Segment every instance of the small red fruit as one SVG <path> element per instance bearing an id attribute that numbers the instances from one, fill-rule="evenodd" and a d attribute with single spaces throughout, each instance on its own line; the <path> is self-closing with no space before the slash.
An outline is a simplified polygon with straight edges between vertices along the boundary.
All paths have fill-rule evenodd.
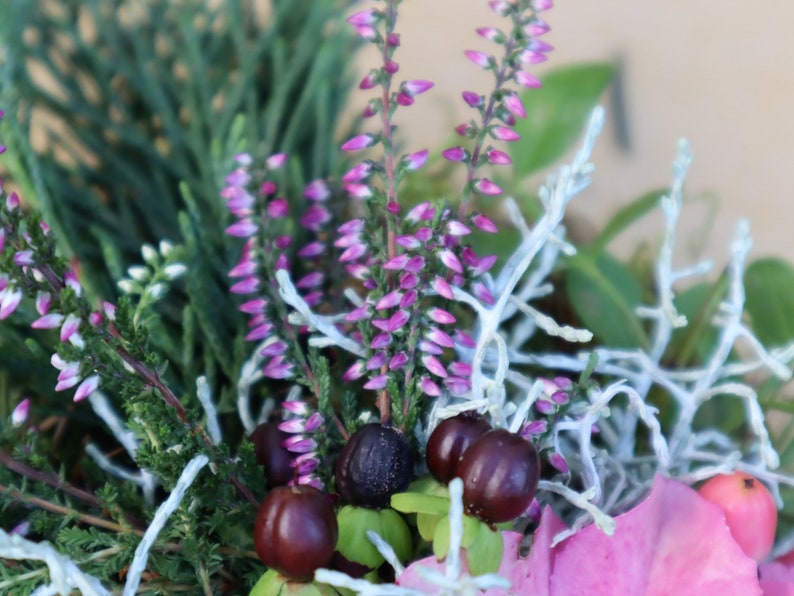
<path id="1" fill-rule="evenodd" d="M 777 509 L 771 494 L 762 482 L 750 475 L 742 472 L 717 475 L 704 483 L 699 489 L 700 495 L 723 509 L 731 535 L 747 555 L 759 562 L 767 558 L 773 546 L 777 522 Z"/>
<path id="2" fill-rule="evenodd" d="M 316 569 L 328 566 L 332 560 L 338 536 L 338 524 L 334 510 L 326 495 L 313 487 L 305 485 L 277 487 L 269 493 L 259 508 L 254 527 L 254 540 L 257 553 L 264 564 L 292 580 L 305 582 L 311 580 Z"/>
<path id="3" fill-rule="evenodd" d="M 429 470 L 437 480 L 445 484 L 449 483 L 455 476 L 455 469 L 459 459 L 472 442 L 478 437 L 491 429 L 490 424 L 478 413 L 474 409 L 446 419 L 439 423 L 430 435 L 426 450 L 426 459 Z"/>
<path id="4" fill-rule="evenodd" d="M 257 464 L 265 468 L 266 485 L 268 489 L 288 484 L 294 477 L 295 471 L 292 466 L 293 456 L 281 443 L 291 436 L 278 428 L 278 424 L 274 422 L 267 422 L 256 426 L 249 439 L 253 443 L 255 457 Z"/>
<path id="5" fill-rule="evenodd" d="M 464 452 L 456 467 L 455 476 L 462 478 L 464 485 L 463 500 L 467 513 L 491 524 L 510 521 L 518 517 L 529 507 L 536 492 L 540 473 L 540 461 L 537 451 L 531 442 L 505 429 L 495 429 L 480 435 Z"/>

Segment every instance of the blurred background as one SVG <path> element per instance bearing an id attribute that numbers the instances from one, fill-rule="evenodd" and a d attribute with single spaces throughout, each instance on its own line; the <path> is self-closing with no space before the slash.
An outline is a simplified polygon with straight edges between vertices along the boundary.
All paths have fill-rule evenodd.
<path id="1" fill-rule="evenodd" d="M 794 235 L 790 230 L 794 212 L 790 194 L 794 183 L 794 118 L 790 112 L 794 91 L 794 46 L 789 29 L 794 20 L 794 3 L 777 0 L 756 3 L 750 12 L 740 2 L 695 1 L 561 0 L 543 16 L 553 29 L 543 38 L 555 47 L 547 63 L 536 66 L 533 72 L 540 75 L 548 68 L 581 61 L 617 61 L 620 75 L 604 99 L 608 120 L 594 156 L 596 168 L 591 189 L 572 204 L 580 225 L 600 227 L 621 206 L 648 190 L 668 184 L 678 138 L 687 137 L 695 157 L 686 186 L 690 200 L 681 222 L 685 233 L 679 236 L 678 257 L 686 261 L 703 254 L 723 262 L 738 219 L 749 218 L 755 257 L 773 255 L 794 261 Z M 437 86 L 413 105 L 402 130 L 413 149 L 428 147 L 439 152 L 454 126 L 472 117 L 459 95 L 465 89 L 481 92 L 489 90 L 490 76 L 479 72 L 462 54 L 464 49 L 489 49 L 489 44 L 474 33 L 474 27 L 499 23 L 483 0 L 404 1 L 400 31 L 404 43 L 398 55 L 402 78 L 432 79 Z M 620 252 L 629 253 L 645 240 L 655 244 L 661 232 L 658 220 L 648 219 L 616 243 Z M 365 50 L 356 57 L 362 73 L 375 63 L 375 56 Z M 357 112 L 364 106 L 365 94 L 354 92 L 351 109 Z"/>

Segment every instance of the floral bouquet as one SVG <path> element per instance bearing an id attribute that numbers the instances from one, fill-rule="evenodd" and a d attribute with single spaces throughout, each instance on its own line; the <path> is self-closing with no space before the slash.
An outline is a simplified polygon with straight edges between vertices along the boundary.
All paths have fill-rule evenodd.
<path id="1" fill-rule="evenodd" d="M 49 186 L 19 124 L 25 112 L 12 119 L 6 156 L 16 183 L 33 196 L 6 189 L 0 210 L 0 319 L 6 320 L 5 414 L 0 421 L 0 592 L 66 594 L 789 594 L 794 583 L 782 490 L 793 484 L 778 451 L 787 433 L 769 434 L 765 413 L 788 409 L 777 394 L 789 376 L 794 343 L 782 342 L 768 321 L 780 298 L 768 288 L 791 274 L 784 264 L 769 260 L 747 266 L 751 243 L 746 222 L 729 245 L 729 263 L 717 280 L 691 285 L 710 265 L 674 266 L 676 231 L 691 154 L 682 140 L 675 158 L 670 188 L 644 196 L 611 222 L 592 244 L 565 235 L 568 203 L 586 191 L 593 169 L 589 161 L 605 112 L 595 105 L 598 93 L 552 138 L 560 155 L 585 126 L 572 161 L 552 172 L 535 196 L 525 196 L 513 162 L 526 161 L 527 141 L 545 122 L 522 126 L 543 90 L 530 67 L 546 60 L 549 0 L 491 0 L 503 26 L 477 28 L 483 48 L 464 55 L 477 67 L 494 75 L 488 93 L 462 90 L 473 117 L 440 154 L 446 166 L 427 149 L 403 149 L 394 123 L 434 84 L 422 79 L 400 78 L 398 0 L 344 12 L 360 43 L 373 44 L 381 60 L 359 82 L 367 98 L 359 129 L 341 142 L 341 169 L 333 164 L 298 190 L 310 163 L 296 142 L 299 119 L 271 134 L 293 108 L 305 115 L 326 108 L 332 91 L 242 99 L 247 88 L 232 77 L 217 97 L 203 97 L 200 34 L 217 41 L 219 56 L 239 55 L 237 80 L 250 84 L 258 66 L 245 57 L 255 51 L 272 58 L 273 85 L 296 78 L 279 66 L 291 51 L 308 68 L 307 89 L 331 75 L 340 63 L 324 60 L 317 44 L 343 58 L 351 40 L 328 26 L 339 2 L 295 3 L 291 10 L 306 12 L 308 25 L 292 37 L 289 8 L 277 3 L 269 17 L 281 27 L 252 35 L 239 4 L 175 9 L 155 2 L 162 18 L 131 17 L 135 27 L 175 27 L 186 57 L 168 63 L 177 76 L 150 90 L 158 119 L 130 111 L 95 138 L 116 146 L 122 136 L 152 166 L 131 176 L 124 165 L 109 182 L 101 169 L 85 188 L 108 181 L 107 196 L 73 226 L 68 213 L 79 212 L 75 170 Z M 645 269 L 634 271 L 604 250 L 609 240 L 638 216 L 660 206 L 665 220 L 659 251 Z M 168 173 L 175 181 L 154 216 L 125 203 L 112 193 L 132 186 L 138 173 L 158 181 Z M 123 224 L 173 217 L 172 235 L 148 236 L 134 265 Z M 210 152 L 189 154 L 174 139 L 212 140 Z M 155 149 L 131 132 L 151 124 L 156 138 L 172 138 Z M 131 40 L 134 58 L 173 55 Z M 80 127 L 97 123 L 91 109 L 80 113 Z M 228 28 L 207 27 L 201 9 Z M 87 3 L 101 25 L 102 2 Z M 121 77 L 110 88 L 134 95 Z M 174 113 L 167 96 L 191 109 Z M 110 169 L 121 152 L 101 155 Z M 76 229 L 97 241 L 86 249 Z"/>

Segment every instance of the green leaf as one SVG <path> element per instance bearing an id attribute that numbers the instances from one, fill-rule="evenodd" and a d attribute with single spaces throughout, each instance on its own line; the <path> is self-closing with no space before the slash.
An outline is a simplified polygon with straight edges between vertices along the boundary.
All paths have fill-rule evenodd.
<path id="1" fill-rule="evenodd" d="M 425 513 L 418 513 L 416 516 L 416 523 L 420 536 L 425 540 L 429 542 L 433 540 L 436 528 L 443 516 Z"/>
<path id="2" fill-rule="evenodd" d="M 477 531 L 476 536 L 473 542 L 467 549 L 467 558 L 470 574 L 474 576 L 497 572 L 502 561 L 504 546 L 503 538 L 501 532 L 489 528 L 487 524 L 477 521 Z"/>
<path id="3" fill-rule="evenodd" d="M 781 345 L 794 340 L 794 271 L 794 267 L 781 259 L 768 258 L 755 261 L 747 268 L 744 278 L 746 293 L 746 311 L 749 315 L 751 328 L 759 340 L 767 346 Z"/>
<path id="4" fill-rule="evenodd" d="M 525 177 L 556 161 L 563 156 L 582 133 L 589 117 L 613 77 L 615 66 L 605 63 L 587 63 L 565 66 L 548 72 L 543 78 L 543 88 L 530 90 L 522 95 L 527 114 L 526 119 L 520 120 L 515 127 L 522 139 L 511 144 L 511 155 L 517 177 Z"/>
<path id="5" fill-rule="evenodd" d="M 450 503 L 449 499 L 442 496 L 438 496 L 420 493 L 408 492 L 393 494 L 391 500 L 391 507 L 396 510 L 405 513 L 423 513 L 435 515 L 443 515 L 448 512 Z"/>
<path id="6" fill-rule="evenodd" d="M 433 551 L 437 560 L 442 560 L 447 556 L 449 549 L 449 543 L 450 525 L 449 516 L 445 515 L 439 521 L 436 527 L 433 539 Z M 461 541 L 461 547 L 467 549 L 473 545 L 479 534 L 479 526 L 483 523 L 470 516 L 464 514 L 463 519 L 463 535 Z"/>
<path id="7" fill-rule="evenodd" d="M 641 303 L 642 286 L 628 267 L 607 253 L 602 253 L 594 257 L 586 253 L 581 253 L 568 260 L 565 272 L 565 280 L 568 297 L 574 310 L 586 328 L 593 332 L 597 339 L 606 346 L 626 348 L 646 347 L 649 341 L 635 310 Z"/>
<path id="8" fill-rule="evenodd" d="M 637 198 L 621 209 L 613 216 L 595 240 L 588 248 L 589 252 L 596 253 L 602 252 L 612 240 L 632 224 L 654 209 L 659 205 L 661 198 L 669 191 L 666 189 L 658 189 L 649 192 Z"/>

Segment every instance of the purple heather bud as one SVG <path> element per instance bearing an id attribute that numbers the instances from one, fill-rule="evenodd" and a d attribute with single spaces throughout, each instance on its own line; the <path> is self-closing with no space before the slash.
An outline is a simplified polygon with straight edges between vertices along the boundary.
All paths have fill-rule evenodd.
<path id="1" fill-rule="evenodd" d="M 110 302 L 104 301 L 102 304 L 103 311 L 106 317 L 111 321 L 115 321 L 116 317 L 116 306 Z"/>
<path id="2" fill-rule="evenodd" d="M 290 246 L 292 242 L 292 238 L 287 235 L 277 236 L 274 240 L 274 244 L 277 249 L 283 250 Z"/>
<path id="3" fill-rule="evenodd" d="M 439 258 L 444 265 L 451 270 L 459 273 L 463 273 L 463 267 L 459 259 L 450 249 L 445 249 L 439 252 Z"/>
<path id="4" fill-rule="evenodd" d="M 504 40 L 504 36 L 498 29 L 491 27 L 482 27 L 476 29 L 476 32 L 482 37 L 490 41 L 500 43 Z"/>
<path id="5" fill-rule="evenodd" d="M 345 316 L 344 320 L 350 322 L 356 322 L 363 319 L 368 318 L 371 314 L 369 309 L 369 305 L 364 305 L 353 310 Z"/>
<path id="6" fill-rule="evenodd" d="M 343 175 L 342 180 L 344 182 L 358 182 L 369 177 L 372 166 L 371 162 L 367 161 L 360 163 L 349 170 Z"/>
<path id="7" fill-rule="evenodd" d="M 390 292 L 385 295 L 377 302 L 375 306 L 375 310 L 383 310 L 392 308 L 399 304 L 400 300 L 402 297 L 402 292 L 398 290 L 393 290 L 395 291 Z"/>
<path id="8" fill-rule="evenodd" d="M 334 241 L 334 246 L 341 248 L 347 248 L 360 243 L 361 237 L 359 232 L 353 232 L 355 233 L 346 234 L 341 236 Z"/>
<path id="9" fill-rule="evenodd" d="M 436 276 L 430 286 L 441 296 L 450 300 L 454 300 L 454 295 L 452 290 L 450 286 L 444 278 Z"/>
<path id="10" fill-rule="evenodd" d="M 309 406 L 305 402 L 297 400 L 286 400 L 282 402 L 282 407 L 286 410 L 290 412 L 299 416 L 304 416 L 309 413 L 310 409 Z"/>
<path id="11" fill-rule="evenodd" d="M 372 319 L 372 325 L 384 332 L 391 333 L 399 329 L 407 323 L 410 317 L 406 311 L 402 310 L 397 310 L 392 316 L 387 319 Z"/>
<path id="12" fill-rule="evenodd" d="M 238 163 L 243 166 L 250 166 L 253 161 L 252 156 L 248 153 L 239 153 L 234 156 L 234 160 Z"/>
<path id="13" fill-rule="evenodd" d="M 427 226 L 422 228 L 418 229 L 415 233 L 416 238 L 422 242 L 426 242 L 433 237 L 433 230 Z"/>
<path id="14" fill-rule="evenodd" d="M 465 246 L 461 252 L 461 257 L 463 264 L 471 268 L 479 267 L 480 262 L 479 258 L 471 247 Z"/>
<path id="15" fill-rule="evenodd" d="M 26 266 L 34 264 L 33 251 L 31 250 L 23 250 L 15 253 L 13 259 L 14 263 L 19 266 Z"/>
<path id="16" fill-rule="evenodd" d="M 415 223 L 421 220 L 433 219 L 435 211 L 430 202 L 423 202 L 414 207 L 406 214 L 405 219 Z"/>
<path id="17" fill-rule="evenodd" d="M 273 325 L 269 323 L 264 323 L 257 326 L 248 333 L 245 337 L 245 341 L 259 341 L 269 336 L 273 330 Z"/>
<path id="18" fill-rule="evenodd" d="M 349 367 L 342 377 L 342 381 L 349 382 L 361 378 L 364 374 L 365 370 L 363 362 L 358 361 Z"/>
<path id="19" fill-rule="evenodd" d="M 25 398 L 13 409 L 11 416 L 11 423 L 13 427 L 17 428 L 23 425 L 29 416 L 30 408 L 30 402 L 29 398 Z"/>
<path id="20" fill-rule="evenodd" d="M 22 298 L 22 291 L 9 287 L 0 292 L 2 298 L 0 301 L 0 320 L 8 318 L 16 309 Z"/>
<path id="21" fill-rule="evenodd" d="M 364 200 L 370 198 L 373 194 L 371 189 L 368 185 L 360 183 L 347 183 L 343 185 L 346 192 L 353 198 L 359 200 Z"/>
<path id="22" fill-rule="evenodd" d="M 59 381 L 58 382 L 55 387 L 55 392 L 60 392 L 75 386 L 80 380 L 79 375 L 74 375 Z"/>
<path id="23" fill-rule="evenodd" d="M 241 188 L 235 187 L 229 187 L 228 198 L 226 205 L 232 214 L 239 217 L 243 217 L 251 213 L 255 202 L 254 196 Z"/>
<path id="24" fill-rule="evenodd" d="M 425 339 L 421 339 L 418 343 L 417 346 L 419 350 L 427 354 L 440 355 L 444 353 L 444 351 L 442 347 L 435 343 Z"/>
<path id="25" fill-rule="evenodd" d="M 414 250 L 420 247 L 422 243 L 413 235 L 402 235 L 395 237 L 395 243 L 409 250 Z"/>
<path id="26" fill-rule="evenodd" d="M 453 236 L 462 236 L 470 234 L 471 230 L 466 226 L 460 222 L 455 220 L 453 220 L 447 223 L 446 229 L 447 233 Z"/>
<path id="27" fill-rule="evenodd" d="M 413 96 L 418 95 L 427 91 L 434 86 L 433 81 L 424 80 L 410 80 L 402 83 L 401 87 L 402 91 L 409 95 Z"/>
<path id="28" fill-rule="evenodd" d="M 349 16 L 346 20 L 350 24 L 355 26 L 366 25 L 370 25 L 376 22 L 379 17 L 379 12 L 372 8 L 357 12 Z"/>
<path id="29" fill-rule="evenodd" d="M 524 27 L 524 31 L 528 36 L 533 37 L 539 37 L 543 35 L 549 31 L 550 27 L 547 22 L 540 18 L 536 18 L 531 21 Z"/>
<path id="30" fill-rule="evenodd" d="M 259 278 L 252 276 L 239 281 L 231 287 L 229 291 L 235 294 L 249 294 L 258 290 L 260 285 Z"/>
<path id="31" fill-rule="evenodd" d="M 4 228 L 0 228 L 0 253 L 2 253 L 5 243 L 5 230 Z M 0 193 L 2 193 L 2 179 L 0 179 Z"/>
<path id="32" fill-rule="evenodd" d="M 307 438 L 301 435 L 294 435 L 282 441 L 281 444 L 284 448 L 293 453 L 297 453 L 301 454 L 311 452 L 317 450 L 317 444 L 315 440 L 310 438 Z"/>
<path id="33" fill-rule="evenodd" d="M 82 296 L 82 287 L 74 271 L 70 269 L 64 275 L 64 284 L 68 287 L 72 289 L 76 296 Z"/>
<path id="34" fill-rule="evenodd" d="M 497 255 L 487 255 L 478 259 L 479 261 L 472 271 L 474 276 L 479 276 L 490 270 L 497 260 Z"/>
<path id="35" fill-rule="evenodd" d="M 296 282 L 296 287 L 304 289 L 313 288 L 323 283 L 324 278 L 324 274 L 321 272 L 313 272 L 306 275 Z"/>
<path id="36" fill-rule="evenodd" d="M 374 350 L 380 350 L 385 348 L 389 346 L 392 341 L 392 337 L 390 333 L 382 333 L 375 336 L 370 343 L 370 348 Z"/>
<path id="37" fill-rule="evenodd" d="M 551 402 L 544 399 L 540 399 L 535 402 L 535 407 L 541 414 L 548 415 L 554 413 L 556 406 Z"/>
<path id="38" fill-rule="evenodd" d="M 462 287 L 465 281 L 465 277 L 461 274 L 455 273 L 450 277 L 449 283 L 453 286 Z"/>
<path id="39" fill-rule="evenodd" d="M 545 420 L 535 420 L 524 425 L 524 426 L 520 432 L 521 437 L 529 439 L 531 436 L 544 433 L 548 427 L 548 422 Z"/>
<path id="40" fill-rule="evenodd" d="M 484 69 L 491 68 L 495 62 L 494 58 L 483 52 L 472 50 L 467 50 L 463 52 L 466 56 L 466 57 L 476 65 Z"/>
<path id="41" fill-rule="evenodd" d="M 425 149 L 420 151 L 405 155 L 404 159 L 407 171 L 416 171 L 422 168 L 426 164 L 430 150 Z"/>
<path id="42" fill-rule="evenodd" d="M 287 344 L 277 339 L 263 348 L 259 353 L 260 355 L 268 358 L 282 355 L 286 352 L 287 348 Z"/>
<path id="43" fill-rule="evenodd" d="M 543 53 L 547 53 L 553 51 L 554 47 L 548 43 L 542 40 L 538 39 L 533 39 L 525 49 L 531 51 Z"/>
<path id="44" fill-rule="evenodd" d="M 6 200 L 6 207 L 7 211 L 12 212 L 18 209 L 20 204 L 19 198 L 16 192 L 11 192 L 8 196 Z"/>
<path id="45" fill-rule="evenodd" d="M 421 271 L 424 267 L 425 263 L 425 259 L 421 256 L 415 256 L 408 260 L 405 265 L 404 270 L 409 273 L 417 273 Z"/>
<path id="46" fill-rule="evenodd" d="M 448 366 L 449 372 L 456 376 L 465 378 L 471 376 L 472 372 L 472 367 L 470 364 L 459 361 L 455 361 Z"/>
<path id="47" fill-rule="evenodd" d="M 298 256 L 302 258 L 310 258 L 318 256 L 325 252 L 326 246 L 323 242 L 318 241 L 314 241 L 300 249 L 297 253 Z"/>
<path id="48" fill-rule="evenodd" d="M 309 183 L 304 189 L 304 197 L 309 200 L 320 202 L 327 200 L 330 197 L 331 193 L 327 183 L 320 178 Z"/>
<path id="49" fill-rule="evenodd" d="M 458 135 L 466 137 L 470 137 L 475 134 L 477 129 L 472 124 L 468 124 L 464 123 L 459 125 L 455 127 L 455 131 Z"/>
<path id="50" fill-rule="evenodd" d="M 465 332 L 458 330 L 455 334 L 454 338 L 457 344 L 464 347 L 472 349 L 476 347 L 476 340 L 472 336 Z"/>
<path id="51" fill-rule="evenodd" d="M 478 194 L 492 196 L 501 194 L 503 191 L 501 187 L 487 178 L 480 178 L 474 183 L 473 188 Z"/>
<path id="52" fill-rule="evenodd" d="M 452 338 L 446 333 L 436 327 L 430 327 L 425 335 L 427 339 L 443 347 L 454 348 L 455 344 Z"/>
<path id="53" fill-rule="evenodd" d="M 277 170 L 281 168 L 285 164 L 287 159 L 287 155 L 283 153 L 275 154 L 269 157 L 266 161 L 266 167 L 271 170 Z"/>
<path id="54" fill-rule="evenodd" d="M 293 365 L 286 361 L 283 356 L 277 356 L 270 361 L 266 366 L 264 366 L 261 372 L 266 377 L 276 379 L 283 379 L 290 378 L 292 374 Z"/>
<path id="55" fill-rule="evenodd" d="M 241 238 L 248 238 L 254 235 L 258 231 L 258 226 L 254 222 L 247 218 L 240 220 L 233 224 L 227 227 L 225 231 L 228 235 Z"/>
<path id="56" fill-rule="evenodd" d="M 388 380 L 388 374 L 382 374 L 373 378 L 363 385 L 363 389 L 374 390 L 379 390 L 385 388 L 387 384 Z"/>
<path id="57" fill-rule="evenodd" d="M 403 270 L 410 259 L 409 255 L 404 254 L 400 254 L 386 261 L 382 266 L 383 269 L 392 270 Z"/>
<path id="58" fill-rule="evenodd" d="M 412 105 L 415 103 L 414 97 L 406 93 L 400 92 L 395 95 L 395 100 L 398 105 L 405 107 Z"/>
<path id="59" fill-rule="evenodd" d="M 468 151 L 458 145 L 457 147 L 448 148 L 442 152 L 442 156 L 446 159 L 450 161 L 463 161 L 469 159 L 469 155 Z"/>
<path id="60" fill-rule="evenodd" d="M 278 424 L 278 429 L 284 432 L 291 434 L 295 434 L 304 432 L 305 426 L 306 421 L 301 418 L 292 418 L 294 419 L 287 420 Z"/>
<path id="61" fill-rule="evenodd" d="M 362 112 L 362 117 L 366 119 L 371 117 L 378 113 L 379 109 L 379 104 L 374 100 L 369 102 L 365 108 Z"/>
<path id="62" fill-rule="evenodd" d="M 381 351 L 374 354 L 372 358 L 368 361 L 366 366 L 367 370 L 374 370 L 379 369 L 387 363 L 388 357 L 386 353 Z M 390 338 L 390 334 L 380 334 L 385 335 Z"/>
<path id="63" fill-rule="evenodd" d="M 8 147 L 0 143 L 0 155 L 1 155 L 6 152 L 7 148 Z"/>
<path id="64" fill-rule="evenodd" d="M 568 474 L 570 471 L 569 467 L 564 457 L 559 453 L 556 452 L 549 455 L 548 460 L 551 465 L 556 469 L 564 474 Z"/>
<path id="65" fill-rule="evenodd" d="M 260 188 L 260 192 L 263 196 L 267 196 L 276 193 L 277 188 L 274 182 L 268 180 L 263 182 Z"/>
<path id="66" fill-rule="evenodd" d="M 393 61 L 388 61 L 384 66 L 384 70 L 387 74 L 392 75 L 396 74 L 399 70 L 399 64 Z"/>
<path id="67" fill-rule="evenodd" d="M 351 264 L 345 265 L 345 269 L 350 276 L 356 279 L 362 280 L 366 288 L 371 280 L 369 279 L 370 273 L 370 268 L 363 264 L 359 263 L 355 263 Z M 368 287 L 367 289 L 372 289 Z"/>
<path id="68" fill-rule="evenodd" d="M 445 378 L 448 376 L 446 369 L 440 361 L 433 354 L 427 354 L 422 356 L 421 360 L 426 369 L 433 374 L 440 377 Z"/>
<path id="69" fill-rule="evenodd" d="M 289 213 L 289 209 L 287 201 L 283 198 L 276 198 L 267 204 L 267 209 L 268 215 L 272 218 L 276 219 L 286 217 Z"/>
<path id="70" fill-rule="evenodd" d="M 98 375 L 92 375 L 84 380 L 78 387 L 72 400 L 76 403 L 90 396 L 95 391 L 98 389 L 100 379 Z"/>
<path id="71" fill-rule="evenodd" d="M 403 309 L 407 308 L 416 302 L 418 297 L 418 293 L 414 290 L 409 290 L 411 291 L 406 292 L 400 301 L 399 307 Z"/>
<path id="72" fill-rule="evenodd" d="M 559 405 L 563 405 L 569 403 L 569 397 L 567 393 L 563 391 L 555 391 L 551 396 L 551 400 L 555 403 Z"/>
<path id="73" fill-rule="evenodd" d="M 361 219 L 353 219 L 343 224 L 339 227 L 337 231 L 341 234 L 349 234 L 361 232 L 364 228 L 364 221 Z"/>
<path id="74" fill-rule="evenodd" d="M 553 6 L 553 0 L 533 0 L 532 5 L 534 12 L 542 12 L 551 9 Z"/>
<path id="75" fill-rule="evenodd" d="M 60 327 L 64 319 L 63 315 L 59 313 L 50 313 L 35 320 L 31 323 L 31 327 L 35 329 L 51 329 Z"/>
<path id="76" fill-rule="evenodd" d="M 49 311 L 51 304 L 51 295 L 47 292 L 40 291 L 37 295 L 35 303 L 35 307 L 37 312 L 41 315 L 46 315 Z"/>
<path id="77" fill-rule="evenodd" d="M 306 419 L 305 423 L 304 432 L 310 433 L 314 432 L 319 429 L 322 425 L 324 421 L 322 416 L 319 412 L 315 412 Z"/>
<path id="78" fill-rule="evenodd" d="M 303 215 L 300 219 L 300 223 L 307 229 L 314 231 L 319 231 L 325 223 L 331 220 L 331 214 L 325 207 L 319 204 L 313 204 L 308 207 Z"/>
<path id="79" fill-rule="evenodd" d="M 360 242 L 347 248 L 340 256 L 338 260 L 343 263 L 349 261 L 355 260 L 359 258 L 364 255 L 367 251 L 367 246 Z"/>
<path id="80" fill-rule="evenodd" d="M 516 83 L 524 87 L 529 88 L 540 88 L 542 85 L 541 81 L 536 77 L 530 74 L 523 71 L 517 71 L 514 76 Z"/>
<path id="81" fill-rule="evenodd" d="M 427 395 L 431 397 L 436 397 L 441 394 L 441 390 L 439 386 L 427 376 L 423 376 L 420 381 L 419 385 L 421 390 Z"/>
<path id="82" fill-rule="evenodd" d="M 367 90 L 375 87 L 378 83 L 378 79 L 379 73 L 373 70 L 363 77 L 359 84 L 359 89 L 363 90 Z"/>
<path id="83" fill-rule="evenodd" d="M 279 254 L 274 265 L 274 268 L 276 271 L 288 269 L 289 265 L 288 259 L 286 254 L 281 253 L 283 254 Z"/>
<path id="84" fill-rule="evenodd" d="M 394 355 L 390 360 L 387 367 L 391 370 L 395 370 L 402 369 L 408 361 L 408 357 L 405 353 L 401 351 Z"/>
<path id="85" fill-rule="evenodd" d="M 484 96 L 470 91 L 463 91 L 462 96 L 463 100 L 471 107 L 476 108 L 482 106 L 484 102 Z"/>
<path id="86" fill-rule="evenodd" d="M 507 110 L 513 115 L 519 118 L 526 118 L 526 110 L 518 94 L 510 93 L 503 99 L 503 103 Z"/>
<path id="87" fill-rule="evenodd" d="M 499 140 L 506 141 L 510 142 L 519 140 L 521 137 L 516 131 L 511 128 L 503 126 L 495 126 L 490 129 L 489 132 L 492 137 Z"/>
<path id="88" fill-rule="evenodd" d="M 267 305 L 267 300 L 260 298 L 248 301 L 241 305 L 238 309 L 239 310 L 244 313 L 253 315 L 261 313 Z"/>
<path id="89" fill-rule="evenodd" d="M 471 390 L 471 382 L 470 380 L 454 376 L 446 377 L 443 382 L 445 386 L 452 395 L 459 397 L 464 395 Z"/>
<path id="90" fill-rule="evenodd" d="M 512 160 L 509 155 L 501 151 L 492 148 L 486 151 L 486 156 L 489 162 L 494 165 L 508 165 L 512 164 Z"/>
<path id="91" fill-rule="evenodd" d="M 477 282 L 472 285 L 472 291 L 475 296 L 482 302 L 486 304 L 491 305 L 495 304 L 495 300 L 489 289 L 485 285 L 480 282 Z"/>
<path id="92" fill-rule="evenodd" d="M 227 276 L 233 278 L 242 277 L 246 277 L 252 275 L 256 272 L 257 268 L 256 262 L 252 260 L 247 261 L 238 263 L 235 267 L 230 270 Z"/>
<path id="93" fill-rule="evenodd" d="M 242 187 L 246 185 L 250 182 L 251 178 L 250 174 L 246 170 L 242 168 L 238 168 L 226 176 L 225 181 L 229 186 L 234 187 Z"/>
<path id="94" fill-rule="evenodd" d="M 345 142 L 340 148 L 343 151 L 355 151 L 367 148 L 373 145 L 376 139 L 370 134 L 362 134 L 354 137 Z"/>
<path id="95" fill-rule="evenodd" d="M 420 280 L 415 274 L 406 272 L 400 278 L 399 284 L 401 289 L 410 289 L 415 288 L 418 284 Z"/>
<path id="96" fill-rule="evenodd" d="M 497 233 L 498 229 L 496 225 L 486 216 L 481 214 L 477 214 L 471 217 L 471 222 L 479 229 L 484 232 L 489 233 Z"/>
<path id="97" fill-rule="evenodd" d="M 318 291 L 309 292 L 303 296 L 304 301 L 310 306 L 313 307 L 320 303 L 324 297 L 324 293 L 318 290 Z"/>
<path id="98" fill-rule="evenodd" d="M 400 46 L 400 35 L 396 33 L 392 33 L 387 36 L 386 43 L 387 47 L 393 47 L 395 48 Z"/>
<path id="99" fill-rule="evenodd" d="M 553 379 L 553 383 L 561 390 L 568 390 L 572 388 L 573 384 L 570 378 L 559 376 Z"/>
<path id="100" fill-rule="evenodd" d="M 394 200 L 390 200 L 386 206 L 386 210 L 390 213 L 395 215 L 400 213 L 401 208 L 398 202 Z"/>
<path id="101" fill-rule="evenodd" d="M 509 2 L 502 0 L 492 0 L 488 2 L 492 11 L 501 16 L 505 16 L 509 11 L 511 6 Z"/>
<path id="102" fill-rule="evenodd" d="M 456 322 L 456 318 L 452 314 L 445 310 L 437 307 L 432 307 L 427 313 L 428 317 L 432 320 L 440 324 L 453 324 Z"/>

